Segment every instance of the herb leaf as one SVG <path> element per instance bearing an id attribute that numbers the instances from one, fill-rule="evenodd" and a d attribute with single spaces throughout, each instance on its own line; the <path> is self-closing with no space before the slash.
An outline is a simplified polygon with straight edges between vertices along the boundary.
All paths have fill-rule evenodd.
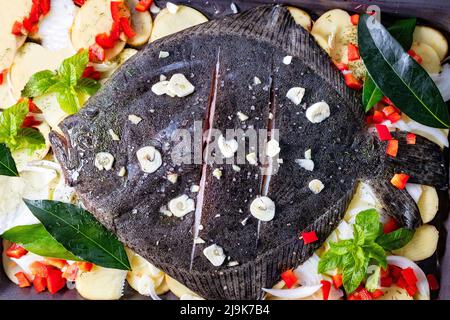
<path id="1" fill-rule="evenodd" d="M 364 253 L 361 248 L 358 248 L 356 252 L 352 255 L 346 256 L 344 263 L 343 274 L 343 284 L 345 289 L 347 293 L 353 292 L 359 285 L 363 280 L 366 274 L 367 269 L 368 265 L 368 259 L 366 259 Z"/>
<path id="2" fill-rule="evenodd" d="M 0 175 L 5 176 L 11 176 L 9 177 L 19 176 L 15 163 L 10 151 L 6 145 L 2 143 L 0 145 Z"/>
<path id="3" fill-rule="evenodd" d="M 61 109 L 68 114 L 74 114 L 78 112 L 79 108 L 79 103 L 78 96 L 74 89 L 69 87 L 66 88 L 61 90 L 62 91 L 57 92 L 57 100 L 59 104 Z"/>
<path id="4" fill-rule="evenodd" d="M 69 86 L 74 86 L 81 77 L 89 61 L 88 50 L 84 50 L 64 60 L 61 65 L 58 71 L 61 78 L 63 78 Z"/>
<path id="5" fill-rule="evenodd" d="M 91 95 L 95 94 L 100 88 L 100 84 L 96 81 L 92 79 L 88 78 L 83 78 L 78 81 L 78 82 L 75 88 L 77 92 L 82 92 Z"/>
<path id="6" fill-rule="evenodd" d="M 36 73 L 31 77 L 21 93 L 22 97 L 36 97 L 46 94 L 48 89 L 58 81 L 54 73 L 48 70 L 44 70 Z"/>
<path id="7" fill-rule="evenodd" d="M 4 232 L 1 237 L 12 242 L 17 243 L 22 246 L 27 250 L 38 255 L 48 257 L 64 259 L 75 261 L 79 261 L 80 259 L 67 250 L 49 234 L 42 224 L 36 224 L 32 225 L 27 225 L 14 227 Z"/>
<path id="8" fill-rule="evenodd" d="M 402 228 L 386 234 L 381 235 L 375 240 L 379 245 L 384 248 L 384 250 L 390 251 L 398 249 L 406 245 L 412 238 L 414 234 L 414 231 Z"/>
<path id="9" fill-rule="evenodd" d="M 21 128 L 18 132 L 16 137 L 15 138 L 17 142 L 17 149 L 22 149 L 27 148 L 31 151 L 33 151 L 41 149 L 45 147 L 45 139 L 41 133 L 37 130 L 32 128 Z"/>
<path id="10" fill-rule="evenodd" d="M 116 236 L 99 223 L 91 214 L 83 209 L 73 205 L 56 201 L 42 200 L 24 200 L 30 210 L 40 221 L 51 235 L 68 250 L 77 256 L 85 260 L 104 267 L 125 270 L 130 270 L 130 264 L 123 246 L 118 240 Z"/>
<path id="11" fill-rule="evenodd" d="M 336 254 L 330 250 L 323 255 L 319 261 L 318 268 L 318 272 L 320 273 L 324 273 L 330 270 L 333 270 L 337 268 L 341 268 L 342 266 L 343 260 L 342 262 L 343 257 L 340 255 Z"/>
<path id="12" fill-rule="evenodd" d="M 381 268 L 382 266 L 385 270 L 387 266 L 386 255 L 384 248 L 376 243 L 371 243 L 371 244 L 364 246 L 363 251 L 367 254 L 369 258 L 373 258 L 380 264 Z"/>
<path id="13" fill-rule="evenodd" d="M 375 240 L 382 232 L 382 226 L 380 222 L 378 212 L 374 209 L 370 209 L 359 212 L 355 220 L 356 225 L 360 226 L 364 231 L 365 239 L 371 241 Z"/>
<path id="14" fill-rule="evenodd" d="M 363 99 L 363 104 L 365 108 L 365 112 L 367 112 L 378 102 L 382 99 L 384 95 L 381 91 L 376 85 L 368 73 L 366 73 L 365 82 L 364 80 L 362 97 Z"/>
<path id="15" fill-rule="evenodd" d="M 374 82 L 380 89 L 397 107 L 411 118 L 420 123 L 429 126 L 439 128 L 450 128 L 450 119 L 447 107 L 438 89 L 426 71 L 409 56 L 402 47 L 376 19 L 365 14 L 360 17 L 358 28 L 358 40 L 361 57 L 370 75 Z"/>

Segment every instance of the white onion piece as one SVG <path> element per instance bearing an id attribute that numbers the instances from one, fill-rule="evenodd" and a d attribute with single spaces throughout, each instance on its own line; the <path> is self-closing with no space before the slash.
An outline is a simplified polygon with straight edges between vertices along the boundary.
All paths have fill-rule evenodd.
<path id="1" fill-rule="evenodd" d="M 297 288 L 291 289 L 269 289 L 263 288 L 262 290 L 276 297 L 288 299 L 296 299 L 308 297 L 318 291 L 322 286 L 320 283 L 319 285 L 307 286 L 302 286 Z"/>
<path id="2" fill-rule="evenodd" d="M 153 282 L 152 280 L 149 284 L 149 292 L 148 292 L 150 296 L 153 300 L 162 300 L 157 294 L 155 288 L 153 284 Z"/>
<path id="3" fill-rule="evenodd" d="M 391 255 L 387 257 L 387 263 L 404 269 L 410 267 L 412 268 L 418 280 L 416 285 L 418 290 L 420 300 L 430 300 L 430 293 L 429 284 L 425 274 L 422 270 L 417 264 L 410 260 L 404 257 Z"/>
<path id="4" fill-rule="evenodd" d="M 442 67 L 442 72 L 438 74 L 432 74 L 430 75 L 433 80 L 438 88 L 444 100 L 445 101 L 446 101 L 450 100 L 450 64 L 444 64 L 443 69 Z"/>
<path id="5" fill-rule="evenodd" d="M 294 272 L 298 279 L 299 283 L 303 286 L 309 286 L 318 285 L 323 278 L 318 272 L 318 264 L 320 259 L 317 254 L 313 254 L 312 256 L 301 265 L 296 268 Z"/>
<path id="6" fill-rule="evenodd" d="M 407 183 L 406 186 L 406 190 L 416 203 L 418 202 L 420 197 L 422 193 L 422 188 L 420 184 Z"/>

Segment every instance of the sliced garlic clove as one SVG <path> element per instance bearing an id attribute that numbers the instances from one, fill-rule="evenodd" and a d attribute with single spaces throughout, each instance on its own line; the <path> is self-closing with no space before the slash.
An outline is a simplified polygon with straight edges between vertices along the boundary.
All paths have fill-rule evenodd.
<path id="1" fill-rule="evenodd" d="M 246 160 L 252 165 L 257 165 L 258 162 L 257 157 L 255 152 L 253 152 L 246 155 Z"/>
<path id="2" fill-rule="evenodd" d="M 178 197 L 169 201 L 168 206 L 170 211 L 174 216 L 178 217 L 182 217 L 187 214 L 195 210 L 195 203 L 193 199 L 191 199 L 186 195 L 182 195 Z"/>
<path id="3" fill-rule="evenodd" d="M 270 221 L 274 218 L 275 212 L 275 204 L 270 198 L 265 196 L 261 196 L 253 200 L 250 206 L 250 211 L 253 216 L 258 219 L 262 221 Z"/>
<path id="4" fill-rule="evenodd" d="M 110 171 L 114 163 L 114 156 L 111 154 L 107 152 L 101 152 L 96 154 L 94 164 L 97 169 L 101 171 L 103 170 Z"/>
<path id="5" fill-rule="evenodd" d="M 143 119 L 135 115 L 132 114 L 128 116 L 128 120 L 135 125 L 139 124 L 142 120 Z"/>
<path id="6" fill-rule="evenodd" d="M 296 105 L 299 105 L 301 102 L 304 96 L 305 92 L 305 88 L 299 87 L 293 87 L 289 89 L 286 95 L 286 97 Z"/>
<path id="7" fill-rule="evenodd" d="M 225 158 L 229 158 L 233 157 L 235 153 L 238 149 L 238 143 L 235 139 L 225 140 L 225 139 L 222 134 L 218 139 L 218 145 L 220 150 L 222 154 Z"/>
<path id="8" fill-rule="evenodd" d="M 279 142 L 277 140 L 273 139 L 271 139 L 271 140 L 267 142 L 266 149 L 266 154 L 270 157 L 275 157 L 281 150 L 279 146 Z"/>
<path id="9" fill-rule="evenodd" d="M 195 90 L 195 88 L 188 80 L 183 74 L 177 73 L 179 74 L 174 74 L 169 81 L 168 86 L 167 84 L 167 89 L 169 92 L 173 92 L 176 96 L 180 97 L 184 97 L 189 95 L 193 93 Z"/>
<path id="10" fill-rule="evenodd" d="M 313 171 L 314 169 L 314 162 L 312 160 L 308 159 L 296 159 L 295 162 L 301 167 L 308 171 Z"/>
<path id="11" fill-rule="evenodd" d="M 314 180 L 310 181 L 308 186 L 311 191 L 315 194 L 317 194 L 321 192 L 324 188 L 324 185 L 320 180 L 316 179 L 312 179 Z"/>
<path id="12" fill-rule="evenodd" d="M 330 110 L 329 106 L 326 102 L 322 101 L 321 101 L 310 106 L 306 111 L 306 117 L 310 122 L 315 123 L 319 123 L 323 121 L 330 116 Z"/>
<path id="13" fill-rule="evenodd" d="M 223 249 L 219 246 L 215 244 L 214 244 L 207 247 L 202 251 L 205 256 L 211 263 L 212 264 L 217 267 L 222 265 L 226 258 L 226 256 L 224 253 Z"/>
<path id="14" fill-rule="evenodd" d="M 164 80 L 154 84 L 151 88 L 151 91 L 157 95 L 159 96 L 163 95 L 167 93 L 169 81 L 165 80 Z"/>
<path id="15" fill-rule="evenodd" d="M 160 153 L 155 147 L 151 146 L 147 146 L 142 148 L 138 150 L 136 154 L 139 162 L 140 164 L 141 170 L 147 173 L 152 173 L 156 171 L 162 164 L 162 158 Z"/>

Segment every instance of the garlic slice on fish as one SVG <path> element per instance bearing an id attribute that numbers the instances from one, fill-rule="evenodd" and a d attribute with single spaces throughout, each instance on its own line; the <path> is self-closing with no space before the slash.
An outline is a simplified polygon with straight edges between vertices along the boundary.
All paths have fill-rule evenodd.
<path id="1" fill-rule="evenodd" d="M 293 88 L 289 89 L 285 97 L 292 101 L 295 105 L 299 105 L 301 102 L 304 96 L 305 92 L 305 88 L 299 87 L 291 87 Z"/>
<path id="2" fill-rule="evenodd" d="M 161 59 L 163 59 L 169 57 L 170 53 L 169 55 L 169 52 L 165 51 L 160 51 L 159 54 L 158 58 L 159 57 Z"/>
<path id="3" fill-rule="evenodd" d="M 305 151 L 304 154 L 305 159 L 311 160 L 312 158 L 312 153 L 311 149 L 309 149 Z"/>
<path id="4" fill-rule="evenodd" d="M 171 77 L 167 86 L 167 90 L 174 93 L 175 95 L 179 97 L 183 97 L 187 96 L 191 94 L 195 91 L 195 88 L 188 80 L 183 74 L 179 73 L 175 74 Z"/>
<path id="5" fill-rule="evenodd" d="M 330 116 L 330 110 L 329 106 L 326 102 L 322 101 L 314 104 L 309 107 L 306 111 L 306 117 L 310 122 L 315 123 L 319 123 L 323 121 Z"/>
<path id="6" fill-rule="evenodd" d="M 96 154 L 94 163 L 96 168 L 101 171 L 104 170 L 108 171 L 112 168 L 114 161 L 114 157 L 111 153 L 105 152 L 101 152 Z"/>
<path id="7" fill-rule="evenodd" d="M 180 196 L 169 201 L 168 206 L 169 209 L 172 214 L 177 217 L 182 217 L 190 212 L 194 211 L 195 209 L 195 204 L 194 200 L 189 198 L 188 196 L 184 194 Z"/>
<path id="8" fill-rule="evenodd" d="M 291 56 L 286 56 L 283 58 L 283 62 L 285 65 L 289 65 L 292 61 L 292 58 L 294 57 Z"/>
<path id="9" fill-rule="evenodd" d="M 167 93 L 167 89 L 169 82 L 170 81 L 164 80 L 154 84 L 151 88 L 151 91 L 157 95 L 159 96 L 163 95 Z"/>
<path id="10" fill-rule="evenodd" d="M 111 137 L 113 141 L 120 141 L 120 137 L 112 130 L 114 129 L 109 129 L 108 132 Z"/>
<path id="11" fill-rule="evenodd" d="M 214 244 L 207 247 L 202 251 L 205 256 L 211 263 L 212 264 L 217 267 L 222 265 L 226 258 L 226 256 L 224 253 L 223 249 L 219 246 L 215 244 Z"/>
<path id="12" fill-rule="evenodd" d="M 250 211 L 253 216 L 258 219 L 262 221 L 270 221 L 274 218 L 275 212 L 275 204 L 269 197 L 265 196 L 261 196 L 253 200 L 250 206 Z"/>
<path id="13" fill-rule="evenodd" d="M 229 158 L 233 157 L 235 153 L 238 149 L 238 143 L 235 139 L 225 140 L 225 139 L 222 134 L 218 139 L 218 145 L 221 152 L 225 158 Z"/>
<path id="14" fill-rule="evenodd" d="M 256 153 L 254 152 L 250 153 L 246 155 L 246 160 L 252 165 L 257 165 L 258 160 L 257 159 Z"/>
<path id="15" fill-rule="evenodd" d="M 128 116 L 128 120 L 132 123 L 136 125 L 140 123 L 142 120 L 143 119 L 133 114 L 131 114 Z"/>
<path id="16" fill-rule="evenodd" d="M 271 139 L 271 140 L 267 142 L 266 149 L 266 153 L 269 157 L 273 157 L 277 155 L 281 150 L 279 146 L 279 142 L 277 140 Z"/>
<path id="17" fill-rule="evenodd" d="M 301 167 L 308 171 L 313 171 L 314 169 L 314 162 L 310 159 L 296 159 L 295 162 L 296 163 Z"/>
<path id="18" fill-rule="evenodd" d="M 320 180 L 316 179 L 312 179 L 314 180 L 310 181 L 308 186 L 311 191 L 315 194 L 317 194 L 321 192 L 324 188 L 324 185 Z"/>
<path id="19" fill-rule="evenodd" d="M 140 164 L 141 170 L 147 173 L 152 173 L 156 171 L 162 164 L 162 158 L 160 153 L 155 147 L 151 146 L 147 146 L 142 148 L 138 150 L 136 154 L 139 162 Z"/>
<path id="20" fill-rule="evenodd" d="M 249 117 L 245 114 L 239 111 L 238 110 L 237 115 L 240 121 L 245 121 L 249 119 Z"/>
<path id="21" fill-rule="evenodd" d="M 216 179 L 220 180 L 222 176 L 222 171 L 219 169 L 217 168 L 213 170 L 213 175 Z"/>

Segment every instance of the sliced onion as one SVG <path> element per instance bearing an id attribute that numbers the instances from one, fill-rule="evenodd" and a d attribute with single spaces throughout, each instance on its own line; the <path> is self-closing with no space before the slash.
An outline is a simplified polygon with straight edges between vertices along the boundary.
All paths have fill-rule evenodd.
<path id="1" fill-rule="evenodd" d="M 446 101 L 450 100 L 450 64 L 444 64 L 443 68 L 441 73 L 437 74 L 431 74 L 430 76 L 433 80 L 438 88 L 444 100 L 445 101 Z"/>
<path id="2" fill-rule="evenodd" d="M 309 286 L 318 285 L 323 278 L 318 272 L 318 264 L 320 259 L 317 254 L 313 254 L 312 256 L 301 265 L 297 267 L 294 271 L 298 279 L 299 283 L 303 286 Z"/>
<path id="3" fill-rule="evenodd" d="M 150 296 L 153 300 L 162 300 L 157 294 L 155 288 L 154 283 L 153 285 L 153 281 L 152 280 L 149 287 L 149 291 L 148 292 Z"/>
<path id="4" fill-rule="evenodd" d="M 319 285 L 307 286 L 301 286 L 297 288 L 291 289 L 269 289 L 263 288 L 263 291 L 272 295 L 276 297 L 288 299 L 296 299 L 308 297 L 318 291 L 322 286 L 320 283 Z"/>
<path id="5" fill-rule="evenodd" d="M 404 257 L 391 255 L 387 257 L 387 263 L 404 269 L 410 267 L 412 268 L 418 280 L 416 285 L 418 290 L 420 300 L 430 300 L 430 291 L 428 281 L 425 274 L 422 270 L 417 264 L 410 260 Z"/>
<path id="6" fill-rule="evenodd" d="M 420 197 L 422 193 L 422 188 L 420 184 L 407 183 L 406 186 L 406 190 L 410 195 L 416 203 L 418 202 Z"/>

